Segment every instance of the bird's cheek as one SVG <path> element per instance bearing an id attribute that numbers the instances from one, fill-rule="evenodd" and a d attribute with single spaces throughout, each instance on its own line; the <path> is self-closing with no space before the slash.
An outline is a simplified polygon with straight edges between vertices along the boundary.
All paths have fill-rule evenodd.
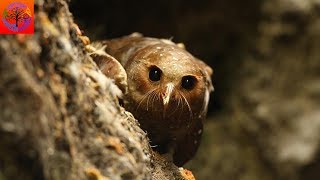
<path id="1" fill-rule="evenodd" d="M 146 93 L 152 89 L 152 87 L 150 87 L 150 84 L 147 80 L 146 82 L 143 78 L 139 78 L 141 79 L 137 81 L 132 81 L 128 83 L 129 87 L 129 90 L 131 90 L 131 92 L 141 92 L 139 93 L 144 94 Z"/>
<path id="2" fill-rule="evenodd" d="M 193 108 L 195 108 L 200 107 L 203 103 L 205 94 L 201 92 L 197 91 L 192 92 L 194 93 L 189 93 L 187 97 L 188 100 Z"/>

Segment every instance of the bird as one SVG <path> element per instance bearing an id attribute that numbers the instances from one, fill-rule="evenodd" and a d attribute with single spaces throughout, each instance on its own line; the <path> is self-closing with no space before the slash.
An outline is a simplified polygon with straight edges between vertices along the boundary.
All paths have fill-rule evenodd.
<path id="1" fill-rule="evenodd" d="M 168 39 L 162 39 L 150 37 L 145 37 L 139 33 L 134 33 L 130 35 L 101 42 L 104 51 L 116 59 L 124 70 L 118 72 L 126 72 L 125 78 L 122 78 L 122 81 L 115 84 L 128 86 L 120 89 L 125 89 L 124 102 L 123 106 L 127 111 L 131 112 L 138 121 L 141 127 L 147 134 L 152 148 L 161 154 L 170 154 L 172 162 L 178 166 L 182 166 L 190 160 L 195 154 L 199 146 L 203 132 L 203 122 L 206 116 L 208 107 L 209 97 L 213 89 L 211 78 L 213 72 L 212 68 L 199 59 L 190 54 L 181 43 L 177 44 Z M 100 58 L 99 63 L 99 67 L 107 68 Z"/>

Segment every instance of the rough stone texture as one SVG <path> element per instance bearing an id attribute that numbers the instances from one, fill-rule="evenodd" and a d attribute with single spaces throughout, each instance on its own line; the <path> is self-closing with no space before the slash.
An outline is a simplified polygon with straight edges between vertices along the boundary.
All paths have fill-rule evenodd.
<path id="1" fill-rule="evenodd" d="M 0 175 L 0 179 L 150 179 L 154 177 L 184 179 L 179 169 L 170 162 L 165 161 L 154 155 L 150 147 L 145 133 L 139 128 L 138 123 L 131 114 L 123 109 L 118 102 L 121 92 L 112 81 L 101 73 L 84 48 L 86 42 L 74 23 L 66 2 L 62 0 L 50 0 L 45 2 L 40 0 L 35 2 L 35 35 L 8 35 L 0 37 Z"/>
<path id="2" fill-rule="evenodd" d="M 85 30 L 86 34 L 97 39 L 126 35 L 138 30 L 146 35 L 160 37 L 174 37 L 174 42 L 184 42 L 188 50 L 213 66 L 215 91 L 213 96 L 208 119 L 205 128 L 203 141 L 197 156 L 188 166 L 198 179 L 242 179 L 247 180 L 294 179 L 319 179 L 320 161 L 320 59 L 320 27 L 319 0 L 278 0 L 258 1 L 254 0 L 234 1 L 209 0 L 199 3 L 179 0 L 130 2 L 118 0 L 100 1 L 72 1 L 74 14 Z M 6 36 L 0 38 L 0 139 L 0 177 L 33 179 L 84 178 L 110 177 L 113 173 L 126 178 L 170 178 L 175 175 L 179 176 L 179 170 L 156 155 L 149 152 L 145 135 L 136 125 L 136 121 L 131 118 L 125 121 L 129 114 L 117 105 L 117 90 L 110 81 L 100 74 L 95 65 L 81 50 L 81 41 L 71 29 L 71 23 L 64 1 L 37 1 L 36 11 L 47 11 L 49 16 L 37 14 L 36 26 L 37 30 L 35 36 Z M 109 114 L 117 114 L 115 118 L 109 118 Z"/>
<path id="3" fill-rule="evenodd" d="M 307 165 L 317 160 L 320 150 L 320 70 L 320 42 L 320 30 L 319 1 L 274 1 L 267 2 L 262 6 L 264 14 L 273 18 L 266 18 L 259 23 L 259 35 L 257 41 L 257 54 L 246 56 L 240 81 L 247 86 L 239 86 L 239 90 L 235 94 L 238 98 L 235 105 L 247 115 L 239 116 L 241 120 L 240 124 L 243 128 L 251 137 L 256 139 L 256 143 L 261 149 L 261 154 L 274 169 L 276 175 L 284 179 L 290 178 L 291 179 L 306 178 L 300 175 L 300 171 Z M 241 104 L 247 104 L 247 107 Z"/>

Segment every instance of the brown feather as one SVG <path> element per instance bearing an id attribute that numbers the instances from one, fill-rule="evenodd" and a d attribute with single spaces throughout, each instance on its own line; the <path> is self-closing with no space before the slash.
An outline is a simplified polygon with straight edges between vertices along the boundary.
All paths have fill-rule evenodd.
<path id="1" fill-rule="evenodd" d="M 128 92 L 125 97 L 125 108 L 133 113 L 140 123 L 142 128 L 146 131 L 155 149 L 163 153 L 173 148 L 173 160 L 176 165 L 181 166 L 193 157 L 199 146 L 203 129 L 203 121 L 205 117 L 209 98 L 209 93 L 213 90 L 211 81 L 212 69 L 202 61 L 194 57 L 183 48 L 168 40 L 144 37 L 137 34 L 103 42 L 106 46 L 106 52 L 116 58 L 122 65 L 127 73 L 128 80 Z M 149 74 L 153 66 L 162 72 L 161 77 L 158 81 L 154 81 L 149 78 Z M 194 83 L 192 89 L 187 89 L 182 86 L 182 78 L 189 75 Z M 164 98 L 169 91 L 169 101 L 166 105 Z M 173 90 L 167 91 L 168 83 Z"/>

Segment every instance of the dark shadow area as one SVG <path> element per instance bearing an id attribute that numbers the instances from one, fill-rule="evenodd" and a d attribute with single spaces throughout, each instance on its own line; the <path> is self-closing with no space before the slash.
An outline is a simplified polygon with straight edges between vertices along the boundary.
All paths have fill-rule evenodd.
<path id="1" fill-rule="evenodd" d="M 105 1 L 95 0 L 93 1 L 72 1 L 70 8 L 77 22 L 84 31 L 92 40 L 114 38 L 130 34 L 134 32 L 139 32 L 147 36 L 162 38 L 172 38 L 175 43 L 183 42 L 188 50 L 197 57 L 207 62 L 214 70 L 214 77 L 213 77 L 215 89 L 210 102 L 209 115 L 216 111 L 223 111 L 227 109 L 225 103 L 232 85 L 231 81 L 241 62 L 241 56 L 249 51 L 249 45 L 255 37 L 257 32 L 256 25 L 259 19 L 259 9 L 260 3 L 253 0 L 248 0 L 239 2 L 227 1 L 216 1 L 189 2 L 179 0 L 171 1 L 167 0 L 163 1 L 131 1 L 117 0 Z"/>

